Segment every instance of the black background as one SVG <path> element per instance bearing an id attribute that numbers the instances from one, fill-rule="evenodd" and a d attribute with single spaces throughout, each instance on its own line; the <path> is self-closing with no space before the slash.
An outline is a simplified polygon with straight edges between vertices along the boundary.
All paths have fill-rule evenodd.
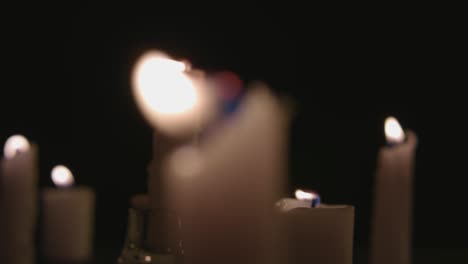
<path id="1" fill-rule="evenodd" d="M 181 7 L 170 9 L 156 4 L 84 4 L 59 6 L 45 4 L 12 6 L 3 9 L 1 45 L 0 143 L 13 133 L 21 133 L 40 145 L 41 187 L 52 185 L 49 177 L 51 168 L 58 163 L 70 166 L 80 184 L 92 186 L 98 194 L 96 237 L 97 246 L 119 249 L 123 244 L 129 196 L 145 191 L 146 166 L 151 157 L 151 129 L 137 110 L 130 91 L 130 72 L 137 56 L 149 48 L 159 48 L 178 58 L 187 58 L 197 67 L 210 71 L 231 70 L 239 74 L 246 83 L 255 80 L 265 80 L 276 93 L 290 95 L 297 103 L 298 113 L 291 126 L 290 190 L 299 187 L 318 189 L 326 203 L 345 203 L 356 205 L 356 245 L 365 246 L 367 242 L 375 161 L 378 149 L 383 143 L 383 121 L 387 115 L 395 115 L 405 127 L 413 129 L 420 136 L 416 162 L 415 193 L 415 246 L 421 248 L 467 248 L 466 185 L 468 153 L 466 139 L 465 115 L 467 111 L 465 89 L 466 63 L 458 17 L 442 10 L 428 11 L 423 7 L 387 9 L 377 8 L 371 12 L 356 6 L 352 11 L 342 6 L 327 11 L 290 5 L 259 5 L 241 6 L 220 3 L 216 6 L 191 8 L 183 13 Z"/>

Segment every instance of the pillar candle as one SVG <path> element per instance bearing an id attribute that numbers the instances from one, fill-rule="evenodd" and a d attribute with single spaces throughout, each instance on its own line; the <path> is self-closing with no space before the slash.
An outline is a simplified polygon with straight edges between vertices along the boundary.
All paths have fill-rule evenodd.
<path id="1" fill-rule="evenodd" d="M 179 146 L 186 144 L 189 140 L 185 138 L 172 138 L 160 133 L 159 131 L 155 131 L 153 135 L 153 157 L 148 167 L 148 205 L 150 210 L 158 211 L 161 210 L 168 210 L 169 208 L 167 196 L 167 176 L 161 169 L 163 159 L 167 157 L 169 153 Z M 148 236 L 149 244 L 153 249 L 158 250 L 165 248 L 174 243 L 173 235 L 167 231 L 171 230 L 167 227 L 171 225 L 164 216 L 159 214 L 153 217 L 148 229 L 149 234 Z"/>
<path id="2" fill-rule="evenodd" d="M 164 53 L 157 51 L 149 51 L 141 56 L 135 65 L 132 80 L 133 94 L 140 110 L 145 118 L 154 127 L 153 148 L 153 157 L 148 167 L 148 191 L 150 199 L 150 206 L 152 210 L 167 209 L 168 205 L 166 192 L 167 178 L 161 169 L 161 162 L 177 147 L 193 142 L 197 133 L 205 122 L 213 118 L 214 102 L 212 94 L 208 91 L 203 72 L 192 68 L 187 62 L 174 60 Z M 154 217 L 148 227 L 150 243 L 156 249 L 161 249 L 172 243 L 171 239 L 166 227 L 168 219 Z"/>
<path id="3" fill-rule="evenodd" d="M 94 223 L 95 193 L 91 188 L 84 186 L 73 186 L 73 175 L 66 167 L 59 165 L 52 170 L 52 178 L 57 188 L 45 188 L 42 193 L 43 212 L 42 227 L 42 248 L 44 257 L 50 261 L 66 261 L 83 262 L 88 261 L 92 258 Z"/>
<path id="4" fill-rule="evenodd" d="M 9 138 L 5 144 L 4 151 L 4 157 L 1 161 L 0 176 L 0 256 L 1 262 L 12 264 L 29 264 L 34 262 L 35 256 L 34 244 L 35 236 L 37 209 L 37 196 L 38 164 L 37 146 L 28 142 L 23 136 L 16 135 Z"/>
<path id="5" fill-rule="evenodd" d="M 323 204 L 314 208 L 297 207 L 288 211 L 284 211 L 280 213 L 284 229 L 287 235 L 283 248 L 288 252 L 288 263 L 303 263 L 326 264 L 330 263 L 337 264 L 351 264 L 353 259 L 354 210 L 354 206 L 344 205 L 330 205 Z"/>
<path id="6" fill-rule="evenodd" d="M 285 174 L 285 163 L 287 131 L 285 114 L 277 101 L 264 86 L 254 86 L 242 102 L 238 111 L 232 119 L 210 134 L 198 147 L 184 146 L 176 150 L 165 163 L 171 177 L 169 186 L 170 200 L 181 215 L 182 219 L 182 234 L 186 259 L 192 264 L 211 263 L 223 263 L 266 264 L 283 263 L 282 252 L 278 248 L 282 233 L 274 213 L 274 203 L 279 197 Z"/>
<path id="7" fill-rule="evenodd" d="M 312 262 L 316 264 L 334 263 L 335 264 L 351 264 L 353 253 L 354 207 L 347 205 L 329 205 L 320 203 L 320 197 L 317 193 L 308 191 L 296 190 L 295 194 L 296 198 L 282 198 L 276 205 L 279 211 L 284 229 L 287 235 L 283 245 L 283 249 L 288 252 L 288 259 L 290 263 L 305 263 Z"/>
<path id="8" fill-rule="evenodd" d="M 407 131 L 406 136 L 406 142 L 404 133 L 396 119 L 390 116 L 385 123 L 385 134 L 389 145 L 381 148 L 378 157 L 378 161 L 375 182 L 374 197 L 373 218 L 371 234 L 371 249 L 370 262 L 374 264 L 406 264 L 411 263 L 412 225 L 412 196 L 413 174 L 413 163 L 417 142 L 416 135 L 411 131 Z"/>

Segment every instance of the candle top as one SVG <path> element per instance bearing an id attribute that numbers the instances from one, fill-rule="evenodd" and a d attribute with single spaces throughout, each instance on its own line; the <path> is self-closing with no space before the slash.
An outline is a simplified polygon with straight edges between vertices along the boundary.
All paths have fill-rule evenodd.
<path id="1" fill-rule="evenodd" d="M 30 144 L 26 138 L 24 136 L 20 135 L 14 135 L 10 137 L 9 137 L 5 143 L 4 148 L 4 155 L 7 159 L 11 159 L 15 157 L 18 153 L 27 152 L 30 148 Z"/>

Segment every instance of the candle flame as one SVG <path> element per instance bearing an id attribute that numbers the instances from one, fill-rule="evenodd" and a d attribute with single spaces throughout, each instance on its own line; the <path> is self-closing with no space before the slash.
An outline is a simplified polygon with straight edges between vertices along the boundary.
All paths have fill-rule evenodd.
<path id="1" fill-rule="evenodd" d="M 385 131 L 386 139 L 388 143 L 398 144 L 403 142 L 405 138 L 405 135 L 403 130 L 399 123 L 395 117 L 389 116 L 385 121 Z"/>
<path id="2" fill-rule="evenodd" d="M 197 129 L 201 118 L 203 118 L 205 104 L 206 102 L 203 92 L 203 87 L 196 82 L 189 73 L 191 68 L 190 63 L 173 60 L 163 53 L 156 51 L 151 51 L 144 54 L 137 62 L 132 76 L 133 93 L 139 107 L 146 119 L 155 127 L 172 134 L 177 134 Z"/>
<path id="3" fill-rule="evenodd" d="M 4 148 L 4 155 L 7 159 L 11 159 L 15 157 L 18 153 L 26 152 L 30 149 L 30 145 L 28 141 L 24 136 L 20 135 L 14 135 L 10 137 L 9 137 L 5 143 Z"/>
<path id="4" fill-rule="evenodd" d="M 66 167 L 62 165 L 56 165 L 52 170 L 51 174 L 52 180 L 57 187 L 68 187 L 74 184 L 74 178 L 70 170 Z"/>
<path id="5" fill-rule="evenodd" d="M 298 189 L 297 191 L 296 189 L 295 195 L 298 200 L 313 200 L 313 199 L 317 198 L 317 195 L 314 193 L 302 191 L 303 190 Z"/>

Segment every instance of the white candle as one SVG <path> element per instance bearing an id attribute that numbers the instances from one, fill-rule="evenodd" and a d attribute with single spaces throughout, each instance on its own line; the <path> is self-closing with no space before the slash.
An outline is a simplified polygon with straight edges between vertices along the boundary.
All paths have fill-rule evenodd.
<path id="1" fill-rule="evenodd" d="M 38 177 L 37 154 L 37 147 L 33 144 L 30 145 L 26 138 L 20 135 L 16 135 L 9 138 L 5 144 L 4 149 L 4 157 L 1 161 L 0 177 L 0 258 L 2 262 L 14 264 L 28 264 L 34 262 L 35 254 L 34 237 L 36 225 L 37 207 L 37 181 Z"/>
<path id="2" fill-rule="evenodd" d="M 351 264 L 353 259 L 354 207 L 346 205 L 320 205 L 319 207 L 313 208 L 308 208 L 300 207 L 281 213 L 282 218 L 285 230 L 287 230 L 288 238 L 282 246 L 289 252 L 288 263 L 341 264 Z"/>
<path id="3" fill-rule="evenodd" d="M 385 132 L 387 140 L 390 146 L 381 147 L 378 158 L 377 171 L 375 181 L 373 218 L 371 234 L 371 247 L 370 262 L 373 264 L 406 264 L 411 263 L 412 229 L 412 196 L 413 174 L 413 163 L 417 142 L 416 135 L 411 131 L 407 131 L 405 140 L 405 135 L 398 122 L 394 117 L 388 117 L 385 123 Z"/>
<path id="4" fill-rule="evenodd" d="M 52 179 L 57 188 L 47 188 L 43 190 L 42 195 L 43 208 L 42 231 L 42 248 L 45 259 L 57 261 L 89 261 L 92 257 L 94 222 L 95 194 L 91 188 L 82 186 L 73 187 L 74 179 L 72 173 L 64 166 L 59 165 L 53 168 L 52 173 Z"/>
<path id="5" fill-rule="evenodd" d="M 155 130 L 153 141 L 153 158 L 148 167 L 149 176 L 148 181 L 148 189 L 150 200 L 150 207 L 155 210 L 167 209 L 168 205 L 166 192 L 167 178 L 161 170 L 161 163 L 173 150 L 182 145 L 188 144 L 192 141 L 195 134 L 200 130 L 201 126 L 215 116 L 214 97 L 207 87 L 203 73 L 192 69 L 188 63 L 171 59 L 168 55 L 158 51 L 150 51 L 142 55 L 135 66 L 132 78 L 132 91 L 138 106 L 143 115 Z M 155 248 L 166 248 L 173 243 L 167 228 L 167 219 L 155 217 L 149 228 L 149 234 L 150 243 Z"/>
<path id="6" fill-rule="evenodd" d="M 287 135 L 286 116 L 276 99 L 263 87 L 254 87 L 246 96 L 234 118 L 222 127 L 215 131 L 197 147 L 185 146 L 178 149 L 168 159 L 166 165 L 170 175 L 169 193 L 174 206 L 181 213 L 183 240 L 186 257 L 191 263 L 225 263 L 264 264 L 283 263 L 282 252 L 277 247 L 282 234 L 277 221 L 273 206 L 280 193 L 285 174 L 285 160 Z"/>
<path id="7" fill-rule="evenodd" d="M 280 212 L 282 222 L 287 233 L 287 238 L 282 247 L 289 252 L 288 259 L 290 263 L 303 263 L 312 262 L 315 264 L 329 263 L 340 264 L 352 264 L 354 217 L 354 207 L 346 205 L 332 205 L 320 204 L 320 197 L 317 193 L 304 191 L 299 189 L 295 193 L 296 198 L 282 198 L 276 205 Z"/>

